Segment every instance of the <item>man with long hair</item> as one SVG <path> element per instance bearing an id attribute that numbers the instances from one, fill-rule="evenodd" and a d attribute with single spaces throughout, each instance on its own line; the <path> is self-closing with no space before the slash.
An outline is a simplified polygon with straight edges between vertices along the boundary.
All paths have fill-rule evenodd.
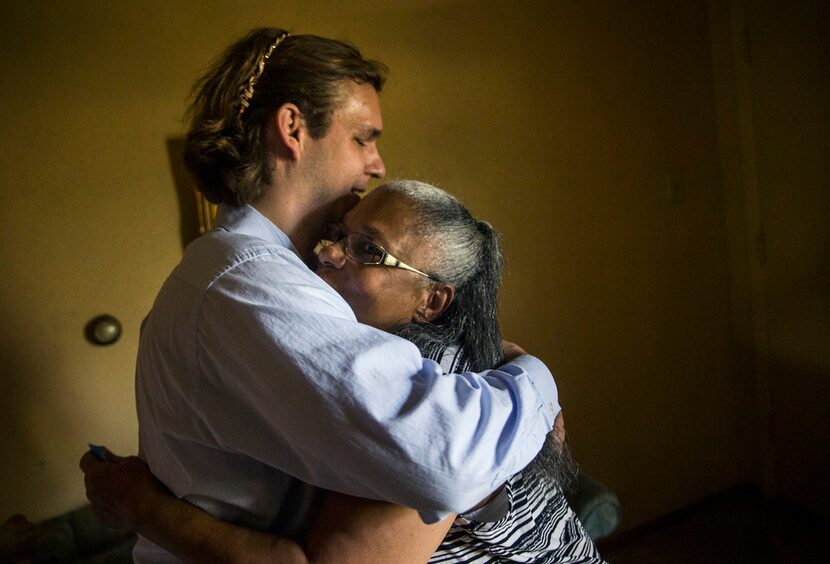
<path id="1" fill-rule="evenodd" d="M 141 455 L 154 473 L 174 494 L 220 518 L 249 528 L 294 534 L 302 530 L 317 504 L 313 485 L 366 498 L 381 499 L 419 510 L 426 523 L 471 508 L 533 459 L 554 424 L 556 393 L 550 372 L 537 359 L 521 353 L 504 366 L 477 374 L 444 374 L 436 362 L 424 359 L 413 343 L 358 322 L 346 302 L 305 265 L 325 223 L 337 221 L 358 202 L 369 180 L 386 174 L 376 143 L 383 128 L 378 96 L 386 69 L 343 42 L 271 28 L 255 30 L 230 47 L 197 85 L 185 151 L 185 162 L 203 195 L 220 206 L 216 229 L 194 242 L 164 284 L 142 328 L 137 365 L 136 390 Z M 135 550 L 136 561 L 164 561 L 173 557 L 146 539 L 141 538 Z M 431 303 L 441 306 L 438 288 Z"/>

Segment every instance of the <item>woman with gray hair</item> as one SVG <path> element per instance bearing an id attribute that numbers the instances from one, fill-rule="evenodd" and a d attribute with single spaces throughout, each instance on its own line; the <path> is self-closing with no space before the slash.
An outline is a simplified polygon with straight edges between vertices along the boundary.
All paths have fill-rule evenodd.
<path id="1" fill-rule="evenodd" d="M 320 510 L 303 538 L 297 539 L 242 528 L 221 521 L 167 494 L 138 459 L 111 457 L 121 475 L 112 474 L 107 489 L 87 496 L 98 499 L 96 510 L 114 516 L 109 523 L 134 530 L 182 559 L 195 561 L 370 562 L 601 562 L 598 552 L 566 501 L 563 492 L 575 470 L 564 443 L 551 434 L 544 449 L 533 463 L 515 475 L 474 509 L 434 525 L 425 525 L 414 510 L 379 501 L 368 500 L 320 490 Z M 346 299 L 361 322 L 398 334 L 414 342 L 423 354 L 455 372 L 484 370 L 500 363 L 503 354 L 497 315 L 497 297 L 503 263 L 498 234 L 488 223 L 476 220 L 456 198 L 429 184 L 406 180 L 387 183 L 370 193 L 337 224 L 328 226 L 317 248 L 318 275 Z M 372 432 L 365 427 L 344 428 L 340 440 L 348 440 L 351 433 Z M 464 452 L 447 455 L 463 457 Z"/>

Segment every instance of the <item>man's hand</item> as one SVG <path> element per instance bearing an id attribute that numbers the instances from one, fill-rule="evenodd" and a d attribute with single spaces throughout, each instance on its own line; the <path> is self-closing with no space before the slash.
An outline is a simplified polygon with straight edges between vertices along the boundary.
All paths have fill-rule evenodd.
<path id="1" fill-rule="evenodd" d="M 86 494 L 96 515 L 103 525 L 135 532 L 145 517 L 146 508 L 151 505 L 152 497 L 160 495 L 165 496 L 171 495 L 168 489 L 153 476 L 145 463 L 136 456 L 120 457 L 105 449 L 107 462 L 100 461 L 90 452 L 86 452 L 80 460 L 80 467 L 85 475 Z"/>
<path id="2" fill-rule="evenodd" d="M 514 359 L 520 355 L 527 354 L 526 351 L 516 344 L 502 339 L 502 346 L 504 354 L 504 362 L 508 362 Z"/>

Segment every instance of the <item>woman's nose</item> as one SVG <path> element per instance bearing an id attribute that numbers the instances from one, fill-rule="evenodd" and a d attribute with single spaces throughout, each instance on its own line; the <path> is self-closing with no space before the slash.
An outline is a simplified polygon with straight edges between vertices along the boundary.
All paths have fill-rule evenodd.
<path id="1" fill-rule="evenodd" d="M 335 268 L 341 269 L 346 260 L 346 257 L 343 246 L 345 243 L 345 239 L 340 241 L 332 243 L 328 245 L 323 245 L 318 253 L 318 259 L 322 265 L 324 265 Z"/>

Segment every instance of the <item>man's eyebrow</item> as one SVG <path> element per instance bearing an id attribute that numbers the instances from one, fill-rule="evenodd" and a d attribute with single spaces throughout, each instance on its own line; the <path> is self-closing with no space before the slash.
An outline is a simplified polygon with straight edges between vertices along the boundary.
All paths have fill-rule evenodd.
<path id="1" fill-rule="evenodd" d="M 361 127 L 360 130 L 363 138 L 367 141 L 373 141 L 378 139 L 382 135 L 382 130 L 374 127 Z"/>

